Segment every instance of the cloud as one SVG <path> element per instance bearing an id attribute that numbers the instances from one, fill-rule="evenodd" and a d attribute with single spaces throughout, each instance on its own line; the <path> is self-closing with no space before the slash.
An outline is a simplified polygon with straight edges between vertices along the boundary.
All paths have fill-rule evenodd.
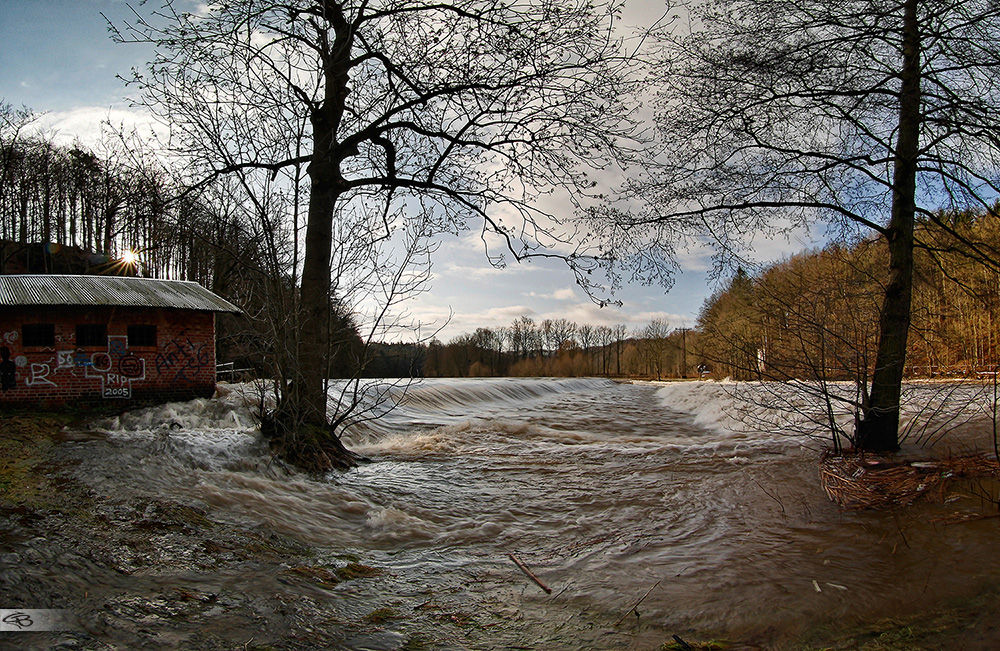
<path id="1" fill-rule="evenodd" d="M 748 247 L 752 253 L 755 260 L 763 264 L 769 264 L 780 260 L 791 255 L 825 243 L 823 237 L 814 232 L 818 227 L 807 224 L 795 228 L 786 234 L 773 235 L 765 233 L 756 233 L 750 240 Z"/>
<path id="2" fill-rule="evenodd" d="M 463 334 L 470 334 L 479 328 L 485 328 L 496 329 L 508 326 L 515 320 L 523 315 L 535 319 L 536 311 L 527 305 L 509 305 L 490 308 L 481 311 L 454 313 L 449 309 L 436 306 L 420 307 L 414 307 L 411 311 L 413 316 L 424 324 L 434 324 L 430 327 L 442 328 L 436 337 L 441 340 L 447 341 Z"/>
<path id="3" fill-rule="evenodd" d="M 538 293 L 533 291 L 526 294 L 525 295 L 532 298 L 548 300 L 564 301 L 568 301 L 576 298 L 576 292 L 571 288 L 563 288 L 550 293 Z"/>
<path id="4" fill-rule="evenodd" d="M 552 318 L 550 319 L 565 318 L 575 322 L 579 325 L 608 326 L 623 324 L 630 328 L 635 328 L 643 326 L 653 320 L 663 320 L 673 327 L 679 327 L 692 323 L 692 318 L 688 315 L 664 311 L 636 311 L 627 304 L 622 307 L 612 306 L 601 307 L 593 302 L 580 302 L 560 310 L 555 310 L 539 315 L 540 319 Z"/>
<path id="5" fill-rule="evenodd" d="M 442 270 L 435 274 L 440 277 L 447 276 L 453 276 L 464 279 L 475 280 L 491 277 L 504 276 L 508 276 L 515 273 L 520 273 L 531 271 L 530 267 L 515 264 L 507 267 L 496 267 L 485 261 L 478 265 L 465 265 L 452 262 L 448 262 L 438 266 Z"/>
<path id="6" fill-rule="evenodd" d="M 212 4 L 203 2 L 198 2 L 195 6 L 192 12 L 195 15 L 202 17 L 206 17 L 210 15 L 214 11 L 216 7 Z"/>
<path id="7" fill-rule="evenodd" d="M 711 256 L 713 255 L 713 250 L 711 244 L 707 242 L 695 242 L 684 248 L 677 251 L 674 256 L 677 263 L 681 270 L 686 271 L 704 272 L 712 268 Z"/>
<path id="8" fill-rule="evenodd" d="M 62 111 L 53 111 L 42 114 L 37 123 L 39 127 L 51 134 L 56 143 L 67 145 L 78 142 L 85 146 L 95 147 L 101 142 L 103 130 L 108 122 L 114 128 L 122 127 L 127 131 L 134 128 L 139 134 L 163 133 L 166 129 L 149 114 L 140 110 L 110 106 L 103 107 L 95 106 L 84 106 Z"/>

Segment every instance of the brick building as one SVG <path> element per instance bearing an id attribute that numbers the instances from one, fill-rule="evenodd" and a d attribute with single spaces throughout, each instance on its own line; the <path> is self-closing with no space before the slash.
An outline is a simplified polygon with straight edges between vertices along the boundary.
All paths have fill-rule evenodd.
<path id="1" fill-rule="evenodd" d="M 216 371 L 215 344 L 215 313 L 223 312 L 239 313 L 238 308 L 194 282 L 106 276 L 0 275 L 0 403 L 49 403 L 84 400 L 173 400 L 212 395 L 215 389 Z"/>

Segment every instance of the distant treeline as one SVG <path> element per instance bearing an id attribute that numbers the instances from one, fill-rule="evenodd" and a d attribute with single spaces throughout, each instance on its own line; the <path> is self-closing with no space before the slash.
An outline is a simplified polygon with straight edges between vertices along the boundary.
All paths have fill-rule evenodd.
<path id="1" fill-rule="evenodd" d="M 480 328 L 473 333 L 456 337 L 446 344 L 434 339 L 427 344 L 383 344 L 376 348 L 370 375 L 444 377 L 535 376 L 573 377 L 594 375 L 662 378 L 695 376 L 702 361 L 697 354 L 697 333 L 687 328 L 671 328 L 665 321 L 655 320 L 643 328 L 633 332 L 626 325 L 604 326 L 581 325 L 566 319 L 548 319 L 537 322 L 525 315 L 514 320 L 510 326 L 492 329 Z"/>
<path id="2" fill-rule="evenodd" d="M 849 245 L 838 244 L 819 251 L 799 254 L 751 276 L 740 268 L 727 285 L 705 302 L 694 329 L 674 328 L 659 320 L 633 332 L 621 324 L 613 327 L 580 325 L 564 319 L 536 321 L 520 316 L 510 326 L 494 329 L 481 328 L 443 344 L 382 346 L 378 353 L 380 371 L 387 374 L 438 376 L 568 376 L 691 377 L 700 375 L 699 368 L 717 378 L 754 379 L 823 378 L 834 380 L 869 377 L 873 363 L 886 255 L 882 241 L 865 240 Z M 917 253 L 907 372 L 910 377 L 966 376 L 995 371 L 998 361 L 1000 276 L 958 248 L 941 246 L 943 239 L 932 224 L 920 223 L 916 235 L 923 248 Z M 965 239 L 966 246 L 989 252 L 1000 250 L 1000 219 L 996 211 L 982 214 L 958 213 L 943 216 Z"/>

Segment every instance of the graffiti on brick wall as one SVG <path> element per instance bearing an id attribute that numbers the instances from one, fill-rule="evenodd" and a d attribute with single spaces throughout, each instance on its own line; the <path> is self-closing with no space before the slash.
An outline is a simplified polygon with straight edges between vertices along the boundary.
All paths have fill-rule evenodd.
<path id="1" fill-rule="evenodd" d="M 198 345 L 187 338 L 183 339 L 176 338 L 164 345 L 162 350 L 156 354 L 155 361 L 157 375 L 170 374 L 175 381 L 193 381 L 199 370 L 211 364 L 214 368 L 214 361 L 211 357 L 211 351 L 207 343 Z"/>
<path id="2" fill-rule="evenodd" d="M 77 364 L 77 353 L 73 350 L 56 351 L 56 356 L 43 361 L 39 361 L 28 363 L 26 359 L 21 363 L 21 358 L 17 358 L 16 366 L 27 367 L 28 371 L 25 380 L 25 385 L 29 387 L 47 386 L 58 387 L 55 374 L 64 369 L 72 369 L 83 365 Z"/>
<path id="3" fill-rule="evenodd" d="M 57 374 L 65 370 L 72 372 L 76 369 L 90 367 L 92 363 L 90 355 L 83 351 L 69 350 L 61 350 L 46 359 L 35 359 L 31 361 L 24 355 L 19 355 L 11 359 L 11 350 L 6 346 L 0 346 L 0 390 L 6 392 L 15 389 L 18 383 L 18 369 L 24 369 L 20 372 L 24 386 L 31 388 L 43 387 L 58 387 L 59 383 Z M 126 371 L 134 373 L 135 362 L 125 361 Z M 144 375 L 144 363 L 141 366 L 139 375 Z M 131 392 L 127 390 L 123 393 L 128 396 Z"/>
<path id="4" fill-rule="evenodd" d="M 0 388 L 5 393 L 22 389 L 44 392 L 58 388 L 63 391 L 58 395 L 71 395 L 76 392 L 85 393 L 96 389 L 94 380 L 100 383 L 100 394 L 105 398 L 132 398 L 134 383 L 156 378 L 157 386 L 173 383 L 196 383 L 205 380 L 208 370 L 215 371 L 214 351 L 211 340 L 205 341 L 202 333 L 187 335 L 195 331 L 185 331 L 162 345 L 157 352 L 134 352 L 129 349 L 128 337 L 123 335 L 108 335 L 106 348 L 97 352 L 93 350 L 74 349 L 68 344 L 57 341 L 53 347 L 21 354 L 19 350 L 20 333 L 15 331 L 5 333 L 0 329 Z M 13 345 L 3 344 L 7 340 L 17 340 Z"/>
<path id="5" fill-rule="evenodd" d="M 15 362 L 10 358 L 11 352 L 8 347 L 2 346 L 0 349 L 0 389 L 4 392 L 15 388 L 16 384 L 17 367 Z"/>
<path id="6" fill-rule="evenodd" d="M 84 365 L 86 377 L 100 379 L 103 398 L 131 398 L 132 392 L 132 382 L 146 380 L 146 367 L 145 360 L 129 352 L 127 342 L 127 336 L 109 336 L 107 351 L 95 353 L 90 357 L 89 363 Z M 73 357 L 76 365 L 77 358 Z"/>
<path id="7" fill-rule="evenodd" d="M 55 359 L 50 357 L 49 361 L 29 364 L 29 375 L 25 380 L 25 384 L 30 387 L 43 386 L 59 386 L 49 377 L 52 373 L 52 369 L 50 365 Z"/>
<path id="8" fill-rule="evenodd" d="M 7 344 L 12 345 L 18 340 L 19 334 L 17 331 L 9 331 L 4 333 L 2 337 L 3 342 Z"/>
<path id="9" fill-rule="evenodd" d="M 75 359 L 75 351 L 71 350 L 62 350 L 57 352 L 57 363 L 56 370 L 76 368 Z"/>

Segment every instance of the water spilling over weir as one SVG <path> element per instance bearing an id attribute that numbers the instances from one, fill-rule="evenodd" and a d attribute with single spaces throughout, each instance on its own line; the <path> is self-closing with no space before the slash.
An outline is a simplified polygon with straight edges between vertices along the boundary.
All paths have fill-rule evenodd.
<path id="1" fill-rule="evenodd" d="M 897 512 L 843 512 L 823 495 L 817 471 L 820 443 L 777 429 L 765 434 L 723 427 L 731 403 L 716 384 L 631 385 L 602 380 L 489 379 L 427 381 L 410 389 L 402 407 L 344 441 L 373 461 L 354 470 L 318 481 L 274 468 L 236 391 L 224 399 L 172 405 L 127 415 L 104 424 L 101 440 L 78 442 L 79 476 L 95 487 L 139 494 L 164 495 L 205 505 L 211 518 L 270 528 L 316 549 L 318 558 L 349 554 L 388 571 L 375 582 L 343 584 L 323 596 L 353 618 L 388 604 L 404 613 L 436 600 L 464 613 L 490 611 L 496 624 L 462 632 L 456 645 L 484 648 L 524 645 L 546 648 L 653 648 L 680 632 L 709 632 L 737 640 L 780 643 L 817 624 L 854 621 L 929 607 L 997 583 L 1000 572 L 994 561 L 997 519 L 946 527 L 932 521 L 942 507 L 915 507 Z M 357 648 L 398 648 L 390 622 L 386 634 L 347 642 Z M 554 591 L 543 593 L 508 558 L 514 552 Z M 273 590 L 273 577 L 243 577 L 241 590 Z M 635 613 L 614 623 L 656 583 Z"/>

